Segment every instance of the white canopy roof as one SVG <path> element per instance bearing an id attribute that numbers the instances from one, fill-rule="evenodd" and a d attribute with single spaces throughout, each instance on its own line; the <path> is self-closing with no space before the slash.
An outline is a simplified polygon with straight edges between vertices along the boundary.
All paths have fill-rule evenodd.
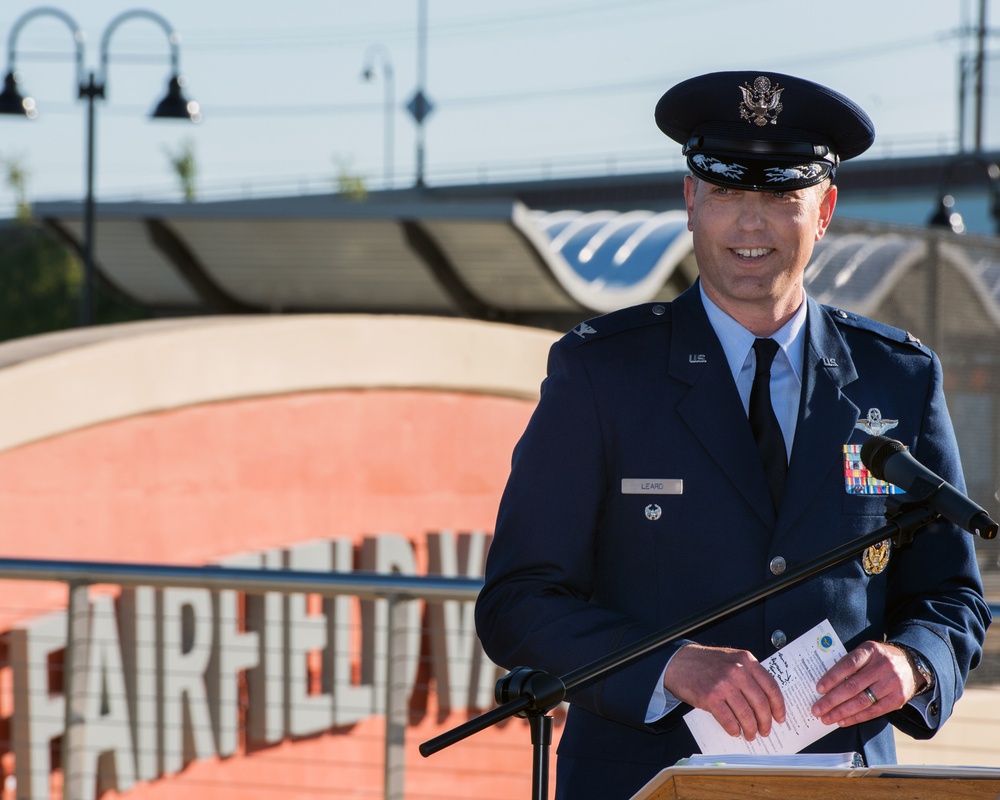
<path id="1" fill-rule="evenodd" d="M 162 313 L 184 314 L 267 312 L 347 312 L 432 314 L 514 322 L 564 329 L 583 318 L 640 302 L 671 299 L 693 282 L 698 272 L 683 211 L 537 211 L 515 201 L 374 198 L 361 202 L 332 195 L 189 204 L 100 204 L 95 229 L 95 261 L 99 276 L 137 302 Z M 927 258 L 932 245 L 981 299 L 985 317 L 1000 328 L 1000 251 L 992 240 L 896 226 L 855 224 L 835 219 L 829 233 L 817 246 L 806 276 L 807 290 L 820 301 L 871 316 Z M 36 213 L 80 246 L 83 235 L 81 203 L 38 204 Z"/>

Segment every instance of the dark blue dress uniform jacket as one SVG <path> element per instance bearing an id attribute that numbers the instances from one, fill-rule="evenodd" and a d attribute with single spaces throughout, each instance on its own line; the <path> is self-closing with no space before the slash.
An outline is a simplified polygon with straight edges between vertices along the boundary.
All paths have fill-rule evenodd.
<path id="1" fill-rule="evenodd" d="M 779 555 L 792 567 L 884 525 L 885 497 L 851 495 L 844 486 L 843 444 L 862 444 L 869 434 L 855 426 L 873 408 L 899 425 L 886 434 L 904 443 L 921 463 L 964 491 L 956 440 L 943 396 L 941 363 L 932 352 L 902 331 L 809 301 L 808 332 L 799 416 L 782 506 L 775 515 L 757 450 L 725 354 L 706 316 L 696 285 L 671 304 L 648 304 L 599 317 L 569 333 L 552 347 L 540 401 L 514 453 L 476 613 L 478 633 L 491 659 L 508 669 L 522 664 L 562 675 L 773 578 L 768 564 Z M 922 529 L 909 548 L 892 550 L 886 571 L 869 577 L 857 557 L 695 633 L 687 641 L 746 649 L 762 660 L 775 651 L 771 635 L 781 630 L 789 642 L 827 617 L 849 650 L 868 639 L 904 642 L 924 654 L 935 671 L 941 699 L 930 707 L 930 726 L 910 707 L 855 727 L 836 730 L 808 749 L 823 752 L 863 752 L 868 764 L 895 763 L 892 725 L 913 737 L 928 738 L 950 715 L 970 670 L 978 663 L 989 619 L 970 535 L 940 521 Z M 691 708 L 684 704 L 653 725 L 644 723 L 647 706 L 668 657 L 685 642 L 679 641 L 573 693 L 558 753 L 558 798 L 628 798 L 661 769 L 698 750 L 680 716 Z M 622 479 L 682 479 L 682 494 L 623 494 Z M 659 519 L 647 519 L 648 504 L 662 507 Z"/>

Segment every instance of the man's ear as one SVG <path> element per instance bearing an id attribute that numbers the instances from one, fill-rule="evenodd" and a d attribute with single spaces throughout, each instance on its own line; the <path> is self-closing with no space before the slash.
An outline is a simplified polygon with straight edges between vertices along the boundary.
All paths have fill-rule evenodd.
<path id="1" fill-rule="evenodd" d="M 836 204 L 837 198 L 837 187 L 833 184 L 831 184 L 820 199 L 819 212 L 815 241 L 822 239 L 832 218 Z"/>
<path id="2" fill-rule="evenodd" d="M 693 224 L 692 222 L 695 192 L 697 187 L 697 181 L 692 175 L 686 175 L 684 179 L 684 192 L 685 204 L 688 218 L 687 227 L 689 231 L 693 231 Z"/>

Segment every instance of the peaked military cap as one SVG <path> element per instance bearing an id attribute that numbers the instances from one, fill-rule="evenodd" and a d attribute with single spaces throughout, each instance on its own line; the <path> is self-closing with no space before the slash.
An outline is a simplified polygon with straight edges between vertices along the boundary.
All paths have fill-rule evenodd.
<path id="1" fill-rule="evenodd" d="M 855 157 L 869 148 L 874 140 L 874 125 L 866 113 L 849 99 L 827 87 L 796 77 L 766 71 L 735 71 L 713 73 L 688 79 L 669 89 L 659 101 L 654 112 L 657 125 L 666 135 L 681 144 L 691 173 L 715 184 L 747 190 L 764 191 L 800 189 L 833 177 L 840 161 Z"/>

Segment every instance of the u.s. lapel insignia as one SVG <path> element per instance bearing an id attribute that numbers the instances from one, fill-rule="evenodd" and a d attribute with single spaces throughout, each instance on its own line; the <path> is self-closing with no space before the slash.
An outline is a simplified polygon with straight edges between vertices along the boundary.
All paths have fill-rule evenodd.
<path id="1" fill-rule="evenodd" d="M 584 322 L 575 327 L 572 332 L 582 338 L 583 338 L 591 334 L 595 334 L 596 330 L 591 326 L 585 322 Z"/>
<path id="2" fill-rule="evenodd" d="M 870 576 L 882 573 L 886 568 L 888 564 L 890 555 L 890 540 L 886 539 L 878 543 L 867 548 L 864 552 L 862 558 L 862 565 L 865 573 Z"/>
<path id="3" fill-rule="evenodd" d="M 856 424 L 856 428 L 865 431 L 871 435 L 881 435 L 898 426 L 898 420 L 884 419 L 881 411 L 877 408 L 872 408 L 868 410 L 866 418 L 860 419 Z"/>

